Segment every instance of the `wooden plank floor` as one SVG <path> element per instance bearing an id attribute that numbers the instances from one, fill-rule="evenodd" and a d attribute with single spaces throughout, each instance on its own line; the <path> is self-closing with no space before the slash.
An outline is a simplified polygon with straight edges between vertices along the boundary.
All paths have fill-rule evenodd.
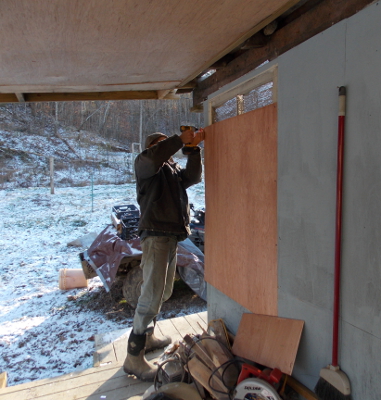
<path id="1" fill-rule="evenodd" d="M 123 372 L 122 365 L 126 355 L 128 336 L 131 328 L 95 336 L 94 367 L 83 371 L 79 371 L 53 378 L 40 380 L 0 389 L 0 400 L 27 400 L 31 399 L 48 400 L 93 400 L 97 399 L 114 400 L 138 400 L 153 383 L 142 382 L 133 376 L 127 375 Z M 174 341 L 181 339 L 184 335 L 201 333 L 203 329 L 207 330 L 207 311 L 199 313 L 157 322 L 157 327 L 160 333 L 171 336 Z M 148 353 L 147 359 L 154 361 L 160 357 L 162 351 Z"/>

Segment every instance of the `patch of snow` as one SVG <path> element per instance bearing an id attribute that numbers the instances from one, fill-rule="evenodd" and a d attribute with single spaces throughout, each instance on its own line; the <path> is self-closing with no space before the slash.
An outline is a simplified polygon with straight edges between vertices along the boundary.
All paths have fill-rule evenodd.
<path id="1" fill-rule="evenodd" d="M 98 277 L 88 281 L 88 288 L 62 291 L 58 288 L 60 268 L 76 269 L 81 268 L 78 254 L 86 248 L 68 246 L 69 243 L 94 232 L 100 232 L 112 222 L 110 217 L 112 206 L 119 204 L 137 204 L 135 184 L 105 185 L 70 188 L 55 188 L 55 194 L 50 194 L 50 188 L 5 189 L 0 191 L 0 213 L 2 217 L 0 224 L 0 372 L 7 371 L 9 386 L 68 373 L 80 369 L 92 367 L 94 346 L 94 335 L 129 328 L 132 324 L 132 319 L 121 322 L 108 321 L 105 315 L 92 311 L 83 311 L 70 298 L 101 289 L 102 284 Z M 198 208 L 204 206 L 204 185 L 201 183 L 188 189 L 189 200 Z M 190 314 L 193 310 L 187 310 L 178 315 Z"/>

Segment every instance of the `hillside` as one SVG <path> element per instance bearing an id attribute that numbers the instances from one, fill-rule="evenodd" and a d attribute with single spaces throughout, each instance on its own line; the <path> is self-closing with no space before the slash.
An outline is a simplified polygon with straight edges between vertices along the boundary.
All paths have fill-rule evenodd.
<path id="1" fill-rule="evenodd" d="M 92 184 L 121 184 L 133 181 L 133 151 L 138 151 L 140 142 L 149 134 L 158 131 L 171 135 L 179 132 L 179 124 L 192 124 L 198 126 L 202 123 L 201 115 L 188 112 L 192 99 L 182 98 L 181 100 L 147 101 L 40 103 L 0 105 L 0 189 L 20 187 L 45 187 L 50 185 L 50 158 L 54 157 L 54 187 L 86 186 Z"/>

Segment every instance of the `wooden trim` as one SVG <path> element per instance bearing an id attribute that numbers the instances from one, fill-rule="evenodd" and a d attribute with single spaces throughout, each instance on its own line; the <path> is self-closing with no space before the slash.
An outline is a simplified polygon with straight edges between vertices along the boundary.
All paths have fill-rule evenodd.
<path id="1" fill-rule="evenodd" d="M 179 87 L 186 85 L 190 81 L 199 76 L 200 72 L 206 70 L 224 56 L 239 46 L 256 33 L 258 32 L 281 15 L 299 2 L 301 0 L 290 0 L 281 7 L 275 12 L 267 17 L 238 39 L 233 42 L 227 47 L 223 50 L 215 55 L 212 59 L 205 63 L 203 65 L 200 69 L 194 72 L 180 83 Z"/>
<path id="2" fill-rule="evenodd" d="M 210 95 L 218 90 L 223 86 L 239 78 L 245 74 L 253 70 L 264 62 L 273 60 L 282 54 L 329 28 L 333 25 L 345 19 L 350 17 L 370 4 L 376 2 L 373 0 L 324 0 L 277 31 L 270 37 L 270 41 L 266 46 L 249 50 L 232 61 L 227 66 L 216 71 L 213 75 L 199 82 L 193 94 L 194 101 L 194 105 L 201 103 Z"/>
<path id="3" fill-rule="evenodd" d="M 154 99 L 158 99 L 157 91 L 120 91 L 122 92 L 115 91 L 111 92 L 90 92 L 56 93 L 24 93 L 23 96 L 26 102 L 48 102 L 71 101 L 95 101 L 118 100 L 135 100 Z M 0 103 L 8 103 L 19 102 L 16 94 L 10 93 L 8 94 L 0 93 Z"/>

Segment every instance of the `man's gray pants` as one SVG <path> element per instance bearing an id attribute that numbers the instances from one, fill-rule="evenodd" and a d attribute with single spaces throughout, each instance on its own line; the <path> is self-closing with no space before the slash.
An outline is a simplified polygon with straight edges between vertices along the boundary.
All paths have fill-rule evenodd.
<path id="1" fill-rule="evenodd" d="M 153 329 L 153 321 L 160 311 L 162 304 L 171 297 L 172 293 L 176 270 L 177 254 L 177 238 L 173 236 L 148 236 L 141 241 L 141 245 L 143 253 L 142 257 L 141 266 L 143 270 L 143 283 L 141 288 L 141 292 L 135 312 L 133 324 L 133 332 L 138 335 L 146 333 Z"/>

